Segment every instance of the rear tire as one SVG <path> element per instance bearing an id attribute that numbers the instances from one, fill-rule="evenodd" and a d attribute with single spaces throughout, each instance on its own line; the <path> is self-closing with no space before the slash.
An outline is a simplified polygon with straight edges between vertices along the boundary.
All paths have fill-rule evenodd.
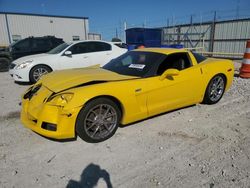
<path id="1" fill-rule="evenodd" d="M 222 97 L 225 91 L 226 81 L 226 80 L 225 76 L 221 74 L 217 74 L 211 79 L 206 89 L 205 95 L 203 101 L 203 103 L 208 104 L 214 104 L 218 102 Z"/>
<path id="2" fill-rule="evenodd" d="M 50 73 L 48 72 L 52 72 L 51 68 L 47 67 L 49 66 L 43 65 L 38 65 L 34 67 L 33 67 L 30 72 L 29 74 L 29 78 L 31 83 L 35 83 L 44 75 Z"/>
<path id="3" fill-rule="evenodd" d="M 86 142 L 95 143 L 101 142 L 113 136 L 117 129 L 119 125 L 121 117 L 121 112 L 117 104 L 111 100 L 107 98 L 98 98 L 91 101 L 86 104 L 81 110 L 78 115 L 76 122 L 76 132 L 78 136 Z"/>
<path id="4" fill-rule="evenodd" d="M 10 61 L 8 58 L 2 57 L 0 59 L 0 72 L 3 72 L 8 71 L 9 67 Z"/>

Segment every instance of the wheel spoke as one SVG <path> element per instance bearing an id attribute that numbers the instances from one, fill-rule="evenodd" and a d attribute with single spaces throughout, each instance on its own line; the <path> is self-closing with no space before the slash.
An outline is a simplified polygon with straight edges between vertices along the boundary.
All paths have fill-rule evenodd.
<path id="1" fill-rule="evenodd" d="M 94 113 L 95 116 L 99 116 L 98 115 L 94 110 L 89 113 Z"/>
<path id="2" fill-rule="evenodd" d="M 39 73 L 38 72 L 34 72 L 33 75 L 35 76 L 39 76 Z"/>
<path id="3" fill-rule="evenodd" d="M 87 118 L 86 121 L 94 122 L 94 120 Z"/>
<path id="4" fill-rule="evenodd" d="M 94 127 L 97 123 L 97 122 L 98 121 L 94 122 L 87 128 L 87 131 Z"/>
<path id="5" fill-rule="evenodd" d="M 110 110 L 110 106 L 109 105 L 106 111 L 103 115 L 103 118 L 106 118 L 107 115 Z"/>
<path id="6" fill-rule="evenodd" d="M 105 118 L 106 119 L 110 118 L 111 117 L 116 116 L 115 112 L 114 114 L 112 113 L 109 114 L 107 114 Z"/>
<path id="7" fill-rule="evenodd" d="M 97 133 L 100 128 L 99 125 L 95 130 L 93 134 L 92 133 L 91 137 L 94 137 L 96 133 Z"/>
<path id="8" fill-rule="evenodd" d="M 103 126 L 107 129 L 105 130 L 110 131 L 110 129 L 105 122 L 104 124 L 103 122 Z"/>
<path id="9" fill-rule="evenodd" d="M 103 105 L 101 103 L 99 110 L 99 114 L 102 115 L 102 107 Z"/>

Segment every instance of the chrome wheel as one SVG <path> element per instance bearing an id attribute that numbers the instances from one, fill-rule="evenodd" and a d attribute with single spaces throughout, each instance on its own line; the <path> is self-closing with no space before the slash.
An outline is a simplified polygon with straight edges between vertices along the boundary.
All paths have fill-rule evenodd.
<path id="1" fill-rule="evenodd" d="M 90 109 L 89 111 L 85 117 L 84 122 L 84 129 L 87 135 L 91 138 L 97 140 L 95 139 L 100 139 L 104 138 L 108 136 L 113 132 L 116 127 L 118 122 L 118 118 L 116 110 L 110 105 L 108 104 L 99 104 Z"/>
<path id="2" fill-rule="evenodd" d="M 224 92 L 225 86 L 225 82 L 223 78 L 221 77 L 223 76 L 217 75 L 219 76 L 215 76 L 211 81 L 209 85 L 208 95 L 209 99 L 213 102 L 217 102 L 222 96 Z"/>
<path id="3" fill-rule="evenodd" d="M 33 79 L 36 81 L 38 81 L 40 78 L 42 76 L 50 72 L 46 69 L 47 68 L 41 67 L 38 68 L 33 71 Z"/>

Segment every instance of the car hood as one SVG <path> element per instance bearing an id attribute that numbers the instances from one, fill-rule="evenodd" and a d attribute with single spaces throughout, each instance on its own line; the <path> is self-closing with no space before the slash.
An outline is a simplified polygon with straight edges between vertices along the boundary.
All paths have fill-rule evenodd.
<path id="1" fill-rule="evenodd" d="M 97 81 L 112 81 L 125 80 L 139 78 L 137 77 L 129 76 L 117 74 L 117 73 L 100 68 L 93 67 L 89 67 L 87 68 L 73 69 L 67 70 L 55 71 L 46 75 L 44 75 L 38 84 L 41 83 L 50 90 L 56 93 L 71 88 L 83 85 L 83 84 L 92 83 L 94 84 Z"/>
<path id="2" fill-rule="evenodd" d="M 30 60 L 37 61 L 41 61 L 46 60 L 47 63 L 48 58 L 52 57 L 53 56 L 55 55 L 53 54 L 49 54 L 43 53 L 41 54 L 31 55 L 22 57 L 17 59 L 17 60 L 14 61 L 15 64 L 20 64 L 26 61 Z"/>

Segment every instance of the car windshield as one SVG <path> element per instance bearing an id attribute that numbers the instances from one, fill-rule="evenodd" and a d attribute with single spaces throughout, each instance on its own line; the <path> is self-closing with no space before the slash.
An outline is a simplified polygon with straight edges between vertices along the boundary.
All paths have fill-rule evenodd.
<path id="1" fill-rule="evenodd" d="M 115 72 L 119 74 L 133 76 L 141 77 L 145 77 L 148 72 L 150 71 L 154 64 L 161 60 L 164 55 L 159 53 L 150 52 L 136 51 L 130 51 L 115 59 L 111 61 L 102 68 L 108 70 Z"/>
<path id="2" fill-rule="evenodd" d="M 70 45 L 72 44 L 69 43 L 63 43 L 58 46 L 54 48 L 48 52 L 46 53 L 51 54 L 57 54 L 61 52 L 65 49 Z"/>

